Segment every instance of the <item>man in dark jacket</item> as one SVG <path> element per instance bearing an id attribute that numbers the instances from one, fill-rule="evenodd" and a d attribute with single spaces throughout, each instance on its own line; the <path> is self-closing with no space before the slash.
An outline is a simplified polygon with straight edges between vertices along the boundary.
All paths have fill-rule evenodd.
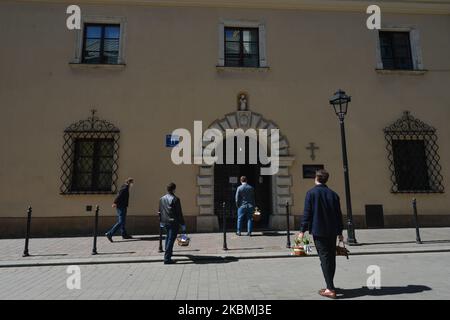
<path id="1" fill-rule="evenodd" d="M 314 243 L 320 258 L 322 271 L 326 282 L 326 288 L 319 291 L 320 295 L 331 298 L 336 298 L 334 283 L 333 281 L 336 267 L 336 238 L 338 237 L 340 241 L 343 241 L 342 230 L 343 230 L 342 215 L 339 196 L 326 185 L 330 174 L 325 170 L 317 170 L 315 181 L 316 186 L 307 192 L 305 202 L 304 213 L 301 226 L 301 231 L 298 236 L 301 240 L 307 230 L 313 235 Z"/>
<path id="2" fill-rule="evenodd" d="M 129 189 L 133 186 L 134 180 L 133 178 L 128 178 L 125 182 L 125 184 L 121 186 L 120 190 L 113 203 L 112 207 L 116 208 L 117 214 L 117 223 L 113 226 L 111 230 L 106 233 L 105 235 L 110 242 L 113 242 L 112 237 L 116 231 L 120 228 L 121 234 L 123 239 L 131 239 L 132 237 L 126 233 L 126 222 L 127 208 L 129 204 Z"/>
<path id="3" fill-rule="evenodd" d="M 185 223 L 182 212 L 181 203 L 180 199 L 176 197 L 174 193 L 176 189 L 176 185 L 174 183 L 170 183 L 167 187 L 167 194 L 160 198 L 159 205 L 159 212 L 161 225 L 165 228 L 166 232 L 165 249 L 164 260 L 164 264 L 173 264 L 174 262 L 172 259 L 173 248 L 180 226 L 181 226 L 183 231 L 185 231 Z"/>

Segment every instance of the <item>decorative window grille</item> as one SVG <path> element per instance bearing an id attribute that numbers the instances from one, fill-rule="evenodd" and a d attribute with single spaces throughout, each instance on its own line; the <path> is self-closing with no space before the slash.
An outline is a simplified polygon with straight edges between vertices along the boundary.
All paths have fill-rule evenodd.
<path id="1" fill-rule="evenodd" d="M 436 129 L 413 117 L 409 111 L 405 111 L 400 119 L 384 129 L 385 136 L 387 143 L 387 148 L 392 185 L 391 192 L 396 193 L 443 193 L 444 189 L 442 181 L 441 168 L 439 160 Z"/>
<path id="2" fill-rule="evenodd" d="M 118 142 L 120 135 L 120 130 L 110 123 L 95 116 L 96 111 L 92 109 L 92 115 L 87 119 L 74 123 L 64 130 L 64 140 L 61 170 L 62 170 L 61 180 L 62 184 L 60 190 L 61 194 L 103 194 L 116 193 L 117 189 L 118 151 L 119 146 Z"/>

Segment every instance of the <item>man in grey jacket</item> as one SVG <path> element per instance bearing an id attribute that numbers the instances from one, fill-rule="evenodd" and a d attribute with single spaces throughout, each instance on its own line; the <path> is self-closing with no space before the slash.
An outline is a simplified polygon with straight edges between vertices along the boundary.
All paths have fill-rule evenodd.
<path id="1" fill-rule="evenodd" d="M 240 179 L 241 184 L 238 188 L 235 196 L 236 206 L 238 209 L 237 232 L 236 233 L 239 237 L 241 234 L 241 227 L 243 220 L 247 222 L 247 235 L 251 236 L 253 225 L 253 214 L 255 210 L 255 197 L 254 188 L 247 183 L 247 177 L 243 176 Z"/>
<path id="2" fill-rule="evenodd" d="M 167 187 L 167 194 L 160 198 L 159 205 L 159 212 L 161 225 L 165 228 L 166 232 L 164 264 L 173 264 L 172 256 L 173 248 L 180 226 L 181 226 L 183 231 L 185 231 L 185 223 L 182 212 L 181 203 L 180 199 L 174 195 L 176 187 L 175 183 L 170 183 Z"/>

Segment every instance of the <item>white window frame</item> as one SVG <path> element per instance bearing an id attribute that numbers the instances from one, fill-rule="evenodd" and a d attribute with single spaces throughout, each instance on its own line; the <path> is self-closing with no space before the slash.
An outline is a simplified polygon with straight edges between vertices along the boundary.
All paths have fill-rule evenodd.
<path id="1" fill-rule="evenodd" d="M 221 20 L 218 27 L 219 37 L 219 55 L 217 65 L 219 67 L 225 67 L 225 52 L 224 41 L 225 43 L 224 34 L 225 27 L 255 28 L 258 28 L 259 52 L 259 68 L 266 68 L 268 67 L 266 55 L 266 30 L 265 23 L 261 21 L 232 20 Z"/>
<path id="2" fill-rule="evenodd" d="M 85 24 L 97 23 L 98 24 L 120 24 L 119 52 L 117 65 L 125 65 L 125 51 L 124 49 L 126 37 L 126 27 L 127 23 L 125 17 L 116 17 L 94 16 L 83 16 L 81 22 L 81 28 L 78 30 L 76 30 L 76 44 L 75 49 L 74 56 L 71 62 L 75 64 L 84 64 L 82 60 L 83 48 L 83 40 Z"/>
<path id="3" fill-rule="evenodd" d="M 384 26 L 379 31 L 397 32 L 409 32 L 410 41 L 411 53 L 413 65 L 413 70 L 411 71 L 418 70 L 424 70 L 421 48 L 420 43 L 420 36 L 419 32 L 417 28 L 412 26 Z M 379 32 L 377 34 L 377 44 L 376 48 L 377 60 L 377 69 L 384 70 L 381 53 L 381 48 L 380 41 Z"/>

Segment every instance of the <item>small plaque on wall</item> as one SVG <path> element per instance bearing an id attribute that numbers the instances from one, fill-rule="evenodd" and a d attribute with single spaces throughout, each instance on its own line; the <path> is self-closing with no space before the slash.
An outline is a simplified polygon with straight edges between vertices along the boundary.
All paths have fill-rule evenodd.
<path id="1" fill-rule="evenodd" d="M 315 165 L 315 164 L 313 165 L 303 165 L 303 178 L 306 179 L 314 179 L 317 170 L 324 169 L 324 165 L 320 164 Z"/>

